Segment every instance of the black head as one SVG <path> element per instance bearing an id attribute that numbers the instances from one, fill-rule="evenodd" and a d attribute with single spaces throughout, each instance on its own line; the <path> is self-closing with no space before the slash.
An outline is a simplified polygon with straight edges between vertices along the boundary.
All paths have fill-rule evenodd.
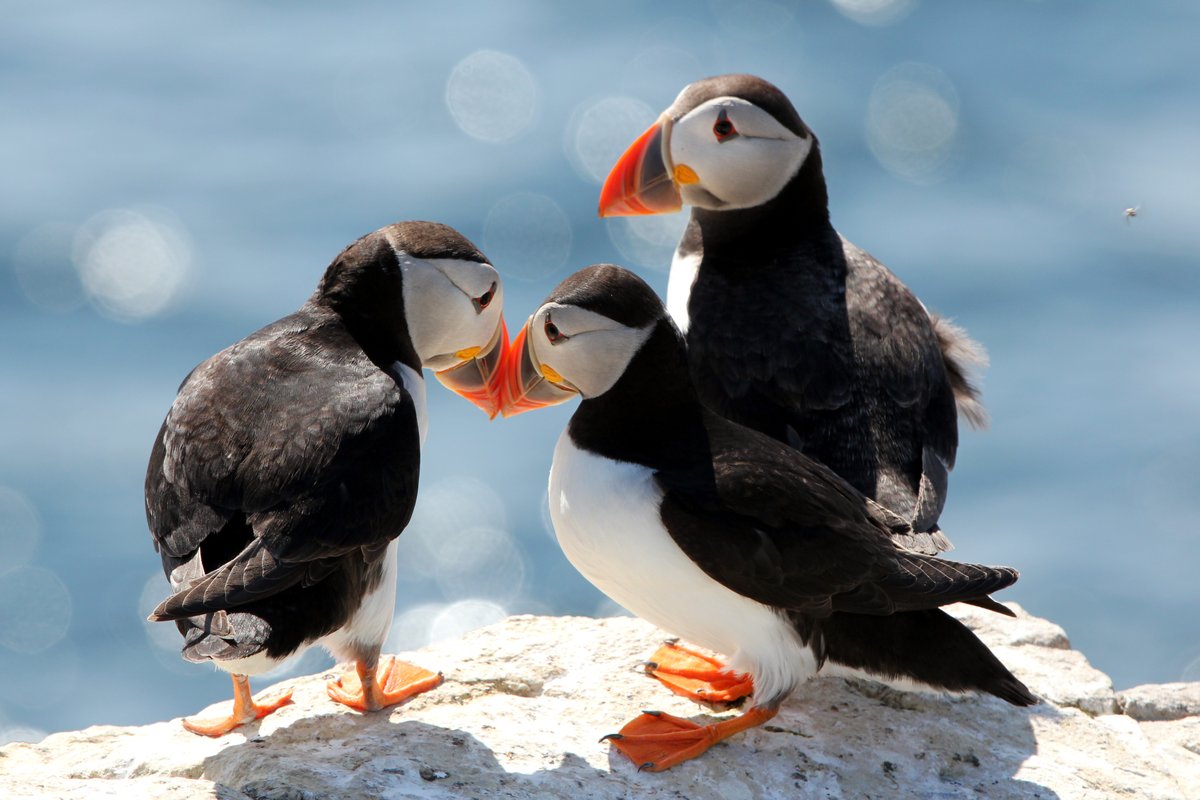
<path id="1" fill-rule="evenodd" d="M 690 205 L 704 230 L 706 248 L 720 239 L 756 237 L 784 228 L 810 227 L 828 224 L 827 199 L 817 138 L 800 117 L 788 97 L 773 84 L 752 75 L 734 74 L 706 78 L 688 85 L 654 125 L 638 138 L 617 162 L 601 190 L 600 216 L 612 216 L 668 213 Z"/>
<path id="2" fill-rule="evenodd" d="M 454 229 L 440 223 L 416 221 L 392 224 L 365 236 L 348 246 L 328 267 L 310 303 L 333 310 L 372 360 L 386 366 L 398 360 L 419 371 L 423 366 L 434 370 L 444 383 L 494 416 L 499 406 L 494 387 L 489 384 L 508 341 L 502 320 L 503 290 L 499 275 L 479 249 Z"/>
<path id="3" fill-rule="evenodd" d="M 730 97 L 744 100 L 767 112 L 778 122 L 793 133 L 803 138 L 815 138 L 814 134 L 803 121 L 786 95 L 775 85 L 759 77 L 748 74 L 727 74 L 700 79 L 684 88 L 666 113 L 676 122 L 701 105 L 717 98 Z"/>
<path id="4" fill-rule="evenodd" d="M 667 315 L 661 300 L 647 283 L 630 270 L 611 264 L 597 264 L 579 270 L 561 282 L 543 302 L 575 306 L 604 316 L 626 327 L 641 328 Z"/>

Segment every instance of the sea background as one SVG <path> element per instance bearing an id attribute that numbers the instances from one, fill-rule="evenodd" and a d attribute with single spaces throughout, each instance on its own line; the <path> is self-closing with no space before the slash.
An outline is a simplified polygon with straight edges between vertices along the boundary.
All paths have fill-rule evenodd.
<path id="1" fill-rule="evenodd" d="M 143 621 L 167 589 L 145 525 L 141 487 L 151 443 L 180 381 L 197 362 L 303 303 L 331 258 L 356 237 L 396 220 L 422 218 L 448 222 L 482 247 L 505 277 L 507 318 L 514 331 L 558 280 L 587 263 L 616 262 L 636 269 L 661 292 L 684 216 L 600 221 L 595 212 L 600 181 L 620 151 L 694 78 L 731 71 L 755 72 L 782 87 L 820 138 L 835 226 L 894 270 L 929 307 L 961 323 L 992 356 L 983 382 L 991 429 L 963 434 L 943 525 L 957 545 L 954 558 L 1019 567 L 1022 581 L 1000 596 L 1063 625 L 1076 645 L 1118 685 L 1200 679 L 1200 536 L 1195 509 L 1200 492 L 1200 50 L 1200 4 L 1187 0 L 1130 3 L 1057 0 L 954 4 L 915 0 L 428 3 L 6 2 L 0 36 L 0 742 L 95 724 L 138 724 L 190 713 L 231 694 L 225 673 L 181 661 L 175 628 Z M 621 612 L 574 572 L 555 545 L 544 507 L 551 452 L 571 405 L 495 423 L 429 380 L 430 421 L 417 514 L 401 540 L 401 581 L 390 648 L 407 649 L 516 613 L 607 615 Z M 331 662 L 315 651 L 279 674 L 319 671 Z"/>

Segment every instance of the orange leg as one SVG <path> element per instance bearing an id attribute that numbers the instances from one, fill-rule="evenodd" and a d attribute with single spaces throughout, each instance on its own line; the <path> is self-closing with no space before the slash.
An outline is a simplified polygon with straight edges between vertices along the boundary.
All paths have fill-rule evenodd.
<path id="1" fill-rule="evenodd" d="M 761 724 L 774 717 L 777 711 L 760 708 L 752 708 L 739 716 L 708 725 L 702 725 L 664 713 L 647 711 L 624 726 L 620 733 L 607 735 L 601 741 L 608 740 L 643 771 L 663 771 L 685 761 L 698 757 L 713 745 L 733 735 Z"/>
<path id="2" fill-rule="evenodd" d="M 674 693 L 717 708 L 726 708 L 736 706 L 753 693 L 753 684 L 750 675 L 730 671 L 721 661 L 677 644 L 673 641 L 667 641 L 657 650 L 646 665 L 646 671 L 661 682 Z"/>
<path id="3" fill-rule="evenodd" d="M 185 728 L 193 733 L 215 737 L 219 737 L 242 725 L 263 717 L 291 702 L 292 691 L 288 690 L 268 700 L 256 703 L 251 695 L 247 675 L 232 674 L 234 696 L 232 712 L 228 716 L 202 719 L 198 718 L 186 718 L 181 722 Z"/>
<path id="4" fill-rule="evenodd" d="M 327 693 L 334 700 L 360 711 L 374 711 L 399 703 L 407 698 L 434 688 L 442 682 L 442 676 L 419 667 L 388 657 L 377 667 L 362 661 L 356 661 L 356 675 L 349 672 L 327 683 Z"/>

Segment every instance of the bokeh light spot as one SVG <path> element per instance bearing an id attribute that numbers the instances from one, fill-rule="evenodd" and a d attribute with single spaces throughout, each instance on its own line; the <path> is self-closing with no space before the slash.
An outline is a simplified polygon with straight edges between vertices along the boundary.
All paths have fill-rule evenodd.
<path id="1" fill-rule="evenodd" d="M 138 618 L 144 621 L 144 629 L 149 649 L 156 660 L 171 673 L 198 679 L 199 675 L 195 665 L 185 661 L 181 655 L 183 640 L 174 622 L 152 622 L 146 619 L 158 604 L 169 596 L 170 590 L 169 584 L 165 576 L 160 572 L 153 574 L 145 581 L 137 603 Z"/>
<path id="2" fill-rule="evenodd" d="M 849 19 L 862 24 L 874 26 L 883 26 L 891 24 L 908 15 L 916 7 L 916 0 L 831 0 L 832 5 L 841 13 Z"/>
<path id="3" fill-rule="evenodd" d="M 509 54 L 491 50 L 480 50 L 461 60 L 452 70 L 446 85 L 445 102 L 458 127 L 471 137 L 484 141 L 498 143 L 510 140 L 533 125 L 537 109 L 537 89 L 533 76 L 521 60 Z"/>
<path id="4" fill-rule="evenodd" d="M 512 276 L 524 279 L 539 279 L 561 269 L 570 255 L 573 234 L 570 220 L 560 206 L 550 197 L 540 194 L 521 192 L 503 197 L 492 206 L 486 217 L 483 238 L 485 252 L 505 278 Z"/>
<path id="5" fill-rule="evenodd" d="M 957 94 L 951 82 L 940 70 L 926 64 L 906 63 L 892 68 L 877 81 L 869 98 L 866 130 L 868 145 L 879 162 L 894 175 L 917 184 L 935 182 L 947 174 L 956 154 L 960 124 Z"/>
<path id="6" fill-rule="evenodd" d="M 621 254 L 629 263 L 624 266 L 635 266 L 660 271 L 669 271 L 674 252 L 690 219 L 688 213 L 675 213 L 646 216 L 621 217 L 608 220 L 606 226 L 610 239 Z"/>
<path id="7" fill-rule="evenodd" d="M 493 600 L 499 603 L 508 603 L 516 599 L 524 588 L 526 569 L 525 561 L 511 536 L 505 531 L 490 527 L 473 527 L 460 530 L 440 548 L 436 569 L 436 580 L 445 597 L 449 600 L 471 597 Z"/>
<path id="8" fill-rule="evenodd" d="M 8 569 L 28 564 L 36 551 L 42 528 L 40 519 L 34 506 L 23 494 L 12 488 L 0 485 L 0 569 Z"/>
<path id="9" fill-rule="evenodd" d="M 506 529 L 504 501 L 492 487 L 480 480 L 465 476 L 452 476 L 422 487 L 413 516 L 401 539 L 398 565 L 400 578 L 436 579 L 439 565 L 455 550 L 454 541 L 461 531 L 482 527 Z"/>
<path id="10" fill-rule="evenodd" d="M 385 652 L 418 650 L 431 642 L 433 623 L 446 606 L 443 604 L 427 603 L 405 609 L 395 620 L 384 647 Z"/>
<path id="11" fill-rule="evenodd" d="M 17 652 L 33 654 L 47 649 L 63 639 L 68 631 L 72 610 L 70 593 L 58 575 L 46 569 L 26 566 L 16 568 L 0 574 L 0 645 Z"/>
<path id="12" fill-rule="evenodd" d="M 191 265 L 191 247 L 180 226 L 164 214 L 149 214 L 127 209 L 104 211 L 89 220 L 76 233 L 73 250 L 73 258 L 84 288 L 92 302 L 101 313 L 117 321 L 134 322 L 150 318 L 164 312 L 178 296 Z"/>
<path id="13" fill-rule="evenodd" d="M 77 272 L 72 261 L 74 227 L 63 223 L 50 222 L 37 226 L 19 241 L 14 254 L 13 269 L 19 287 L 27 300 L 40 310 L 58 313 L 66 313 L 81 307 L 87 300 Z"/>
<path id="14" fill-rule="evenodd" d="M 482 627 L 501 621 L 508 616 L 507 610 L 499 604 L 490 601 L 477 599 L 466 599 L 451 604 L 442 609 L 432 622 L 430 632 L 432 641 L 454 638 Z"/>
<path id="15" fill-rule="evenodd" d="M 575 109 L 567 126 L 564 148 L 570 162 L 581 177 L 596 184 L 601 184 L 620 156 L 656 119 L 657 113 L 646 103 L 630 97 L 608 97 L 580 105 Z"/>

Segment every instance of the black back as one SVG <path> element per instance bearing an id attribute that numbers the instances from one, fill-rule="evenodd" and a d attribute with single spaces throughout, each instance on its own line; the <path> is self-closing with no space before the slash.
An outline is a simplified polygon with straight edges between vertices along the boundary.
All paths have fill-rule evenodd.
<path id="1" fill-rule="evenodd" d="M 649 467 L 661 491 L 660 519 L 674 541 L 708 576 L 733 591 L 786 613 L 822 663 L 826 658 L 888 677 L 906 676 L 948 689 L 973 688 L 991 692 L 1019 705 L 1034 702 L 1033 697 L 968 630 L 936 608 L 955 602 L 974 602 L 996 608 L 987 595 L 1017 581 L 1016 570 L 943 561 L 896 547 L 895 537 L 911 534 L 911 526 L 861 494 L 826 466 L 770 438 L 705 410 L 689 381 L 684 342 L 659 305 L 659 317 L 650 336 L 611 389 L 599 396 L 583 399 L 567 430 L 576 446 L 601 456 Z M 882 631 L 891 639 L 912 640 L 882 653 L 868 639 Z M 630 273 L 626 291 L 651 291 Z M 877 624 L 857 623 L 860 615 L 887 619 Z M 931 638 L 938 644 L 931 652 L 925 646 Z"/>
<path id="2" fill-rule="evenodd" d="M 421 370 L 407 329 L 397 248 L 428 257 L 446 254 L 483 260 L 474 248 L 450 229 L 432 223 L 402 223 L 363 237 L 341 253 L 327 269 L 314 295 L 295 313 L 261 329 L 197 366 L 183 383 L 153 447 L 146 479 L 146 519 L 175 593 L 155 609 L 154 620 L 177 620 L 185 638 L 185 656 L 192 659 L 243 657 L 262 650 L 277 658 L 345 624 L 383 574 L 378 558 L 409 521 L 416 498 L 420 459 L 418 427 L 413 399 L 404 388 L 396 362 Z"/>
<path id="3" fill-rule="evenodd" d="M 704 403 L 722 415 L 797 448 L 832 468 L 862 493 L 879 501 L 927 534 L 921 549 L 931 553 L 949 546 L 937 527 L 958 442 L 955 396 L 950 374 L 963 375 L 962 364 L 948 365 L 932 319 L 911 292 L 883 265 L 839 236 L 830 223 L 818 141 L 796 175 L 775 198 L 755 208 L 727 211 L 694 210 L 679 253 L 703 256 L 689 299 L 689 361 L 697 390 Z M 754 76 L 725 76 L 696 83 L 679 98 L 694 105 L 721 94 L 737 95 L 758 104 L 796 132 L 811 134 L 779 90 Z M 975 395 L 965 380 L 959 381 L 965 393 Z"/>

